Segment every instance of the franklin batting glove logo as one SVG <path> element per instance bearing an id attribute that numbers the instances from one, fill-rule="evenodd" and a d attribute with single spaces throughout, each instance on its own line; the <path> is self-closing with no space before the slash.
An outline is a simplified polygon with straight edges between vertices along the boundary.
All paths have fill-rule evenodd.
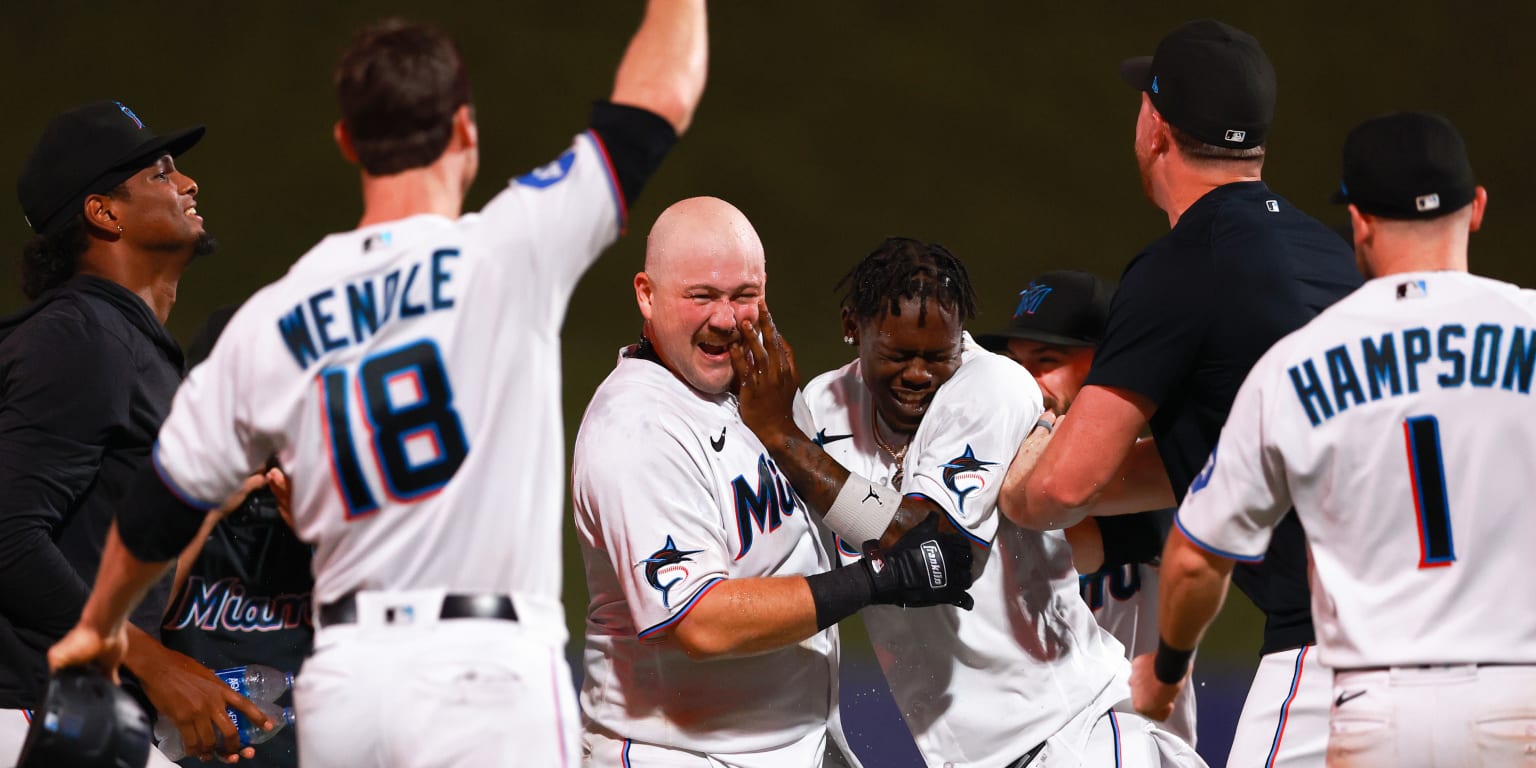
<path id="1" fill-rule="evenodd" d="M 930 540 L 922 543 L 920 548 L 927 570 L 930 587 L 936 589 L 947 586 L 947 574 L 943 554 L 937 541 Z"/>

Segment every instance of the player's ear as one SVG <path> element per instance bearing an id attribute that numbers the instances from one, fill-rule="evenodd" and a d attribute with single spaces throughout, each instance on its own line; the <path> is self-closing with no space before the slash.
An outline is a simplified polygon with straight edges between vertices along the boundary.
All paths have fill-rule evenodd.
<path id="1" fill-rule="evenodd" d="M 342 120 L 337 120 L 333 128 L 333 137 L 340 151 L 346 160 L 354 165 L 359 164 L 359 159 L 346 126 Z"/>
<path id="2" fill-rule="evenodd" d="M 644 319 L 649 322 L 652 317 L 653 284 L 649 275 L 643 271 L 636 274 L 634 280 L 634 286 L 636 294 L 637 304 Z"/>
<path id="3" fill-rule="evenodd" d="M 460 149 L 473 149 L 478 147 L 478 130 L 473 108 L 469 103 L 460 106 L 455 112 L 453 119 L 453 137 L 458 143 Z"/>
<path id="4" fill-rule="evenodd" d="M 93 194 L 86 197 L 83 206 L 83 215 L 85 220 L 89 225 L 114 235 L 121 231 L 116 216 L 111 207 L 111 196 L 103 194 Z"/>
<path id="5" fill-rule="evenodd" d="M 1476 232 L 1480 229 L 1486 208 L 1488 196 L 1485 188 L 1480 185 L 1476 187 L 1474 199 L 1472 202 L 1472 213 L 1469 226 L 1469 232 Z"/>
<path id="6" fill-rule="evenodd" d="M 851 310 L 845 307 L 842 311 L 842 325 L 844 333 L 844 339 L 853 346 L 857 346 L 859 341 L 859 330 L 857 321 Z"/>

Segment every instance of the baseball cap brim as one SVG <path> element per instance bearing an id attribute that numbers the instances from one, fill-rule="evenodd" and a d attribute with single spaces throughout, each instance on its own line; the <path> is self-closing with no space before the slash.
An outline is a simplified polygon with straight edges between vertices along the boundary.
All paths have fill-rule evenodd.
<path id="1" fill-rule="evenodd" d="M 1120 74 L 1123 81 L 1132 87 L 1140 91 L 1146 91 L 1151 85 L 1151 69 L 1153 60 L 1153 56 L 1139 56 L 1126 59 L 1120 64 Z"/>
<path id="2" fill-rule="evenodd" d="M 1038 330 L 1019 328 L 1008 328 L 993 333 L 974 335 L 976 342 L 989 351 L 1004 352 L 1010 340 L 1021 339 L 1047 344 L 1072 347 L 1095 347 L 1095 341 Z"/>
<path id="3" fill-rule="evenodd" d="M 131 169 L 135 171 L 163 155 L 177 157 L 189 150 L 198 143 L 206 132 L 206 126 L 198 125 L 176 132 L 151 139 L 135 148 L 113 166 L 114 170 Z"/>

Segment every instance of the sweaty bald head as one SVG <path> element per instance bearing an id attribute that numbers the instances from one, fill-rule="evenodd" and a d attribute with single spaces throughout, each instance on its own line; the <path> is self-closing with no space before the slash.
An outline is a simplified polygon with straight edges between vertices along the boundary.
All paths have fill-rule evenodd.
<path id="1" fill-rule="evenodd" d="M 766 281 L 764 247 L 751 224 L 735 206 L 711 196 L 682 200 L 665 210 L 654 224 L 647 240 L 645 270 L 635 277 L 637 301 L 645 321 L 645 333 L 668 368 L 698 390 L 716 395 L 727 390 L 733 377 L 727 346 L 737 335 L 736 326 L 740 319 L 756 320 L 758 301 L 763 297 Z"/>

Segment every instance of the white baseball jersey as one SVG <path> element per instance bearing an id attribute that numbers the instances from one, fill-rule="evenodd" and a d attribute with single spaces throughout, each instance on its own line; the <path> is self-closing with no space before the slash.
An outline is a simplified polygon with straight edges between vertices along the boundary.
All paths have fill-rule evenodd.
<path id="1" fill-rule="evenodd" d="M 1061 531 L 1040 532 L 1021 529 L 1002 517 L 995 505 L 1000 485 L 1017 448 L 1043 411 L 1041 394 L 1031 375 L 1015 362 L 982 349 L 965 334 L 961 366 L 936 394 L 905 454 L 902 493 L 930 498 L 977 547 L 972 612 L 949 606 L 915 609 L 871 605 L 862 614 L 893 694 L 928 765 L 1005 766 L 1050 737 L 1088 708 L 1104 711 L 1128 695 L 1129 666 L 1118 643 L 1098 626 L 1080 596 L 1069 545 Z M 806 389 L 820 444 L 846 469 L 887 485 L 897 469 L 875 442 L 874 407 L 857 360 L 814 379 Z M 849 563 L 859 558 L 856 551 L 840 541 L 839 554 Z"/>
<path id="2" fill-rule="evenodd" d="M 160 433 L 155 459 L 162 477 L 187 503 L 215 506 L 275 452 L 291 477 L 295 526 L 300 537 L 316 545 L 314 599 L 325 604 L 355 590 L 446 589 L 451 592 L 512 594 L 523 623 L 558 643 L 566 639 L 560 601 L 563 458 L 559 331 L 569 297 L 582 273 L 620 230 L 623 203 L 596 133 L 585 132 L 554 163 L 517 179 L 478 213 L 456 219 L 419 215 L 324 238 L 281 278 L 249 299 L 230 322 L 209 358 L 182 385 Z"/>
<path id="3" fill-rule="evenodd" d="M 749 657 L 695 661 L 666 634 L 714 587 L 726 579 L 807 575 L 831 568 L 830 541 L 749 428 L 740 420 L 734 396 L 700 394 L 656 361 L 625 357 L 594 394 L 578 432 L 573 460 L 573 502 L 590 594 L 581 700 L 586 718 L 618 737 L 659 746 L 708 753 L 744 753 L 791 747 L 836 719 L 838 635 L 834 626 L 796 645 Z M 810 426 L 802 404 L 802 428 Z"/>
<path id="4" fill-rule="evenodd" d="M 1079 585 L 1082 597 L 1092 610 L 1095 620 L 1123 646 L 1128 660 L 1142 654 L 1156 652 L 1159 640 L 1158 610 L 1159 571 L 1157 565 L 1132 563 L 1079 577 Z M 1161 726 L 1183 739 L 1193 747 L 1196 743 L 1196 717 L 1195 686 L 1186 684 L 1175 701 L 1174 712 Z"/>
<path id="5" fill-rule="evenodd" d="M 1313 560 L 1313 606 L 1322 663 L 1335 669 L 1438 663 L 1536 662 L 1536 612 L 1514 607 L 1536 605 L 1536 585 L 1522 576 L 1536 528 L 1525 483 L 1536 463 L 1536 399 L 1530 395 L 1536 354 L 1536 300 L 1515 286 L 1458 272 L 1424 272 L 1376 278 L 1276 344 L 1253 369 L 1240 391 L 1208 465 L 1193 483 L 1176 520 L 1190 539 L 1226 557 L 1253 561 L 1263 554 L 1272 527 L 1293 504 L 1307 533 Z"/>

